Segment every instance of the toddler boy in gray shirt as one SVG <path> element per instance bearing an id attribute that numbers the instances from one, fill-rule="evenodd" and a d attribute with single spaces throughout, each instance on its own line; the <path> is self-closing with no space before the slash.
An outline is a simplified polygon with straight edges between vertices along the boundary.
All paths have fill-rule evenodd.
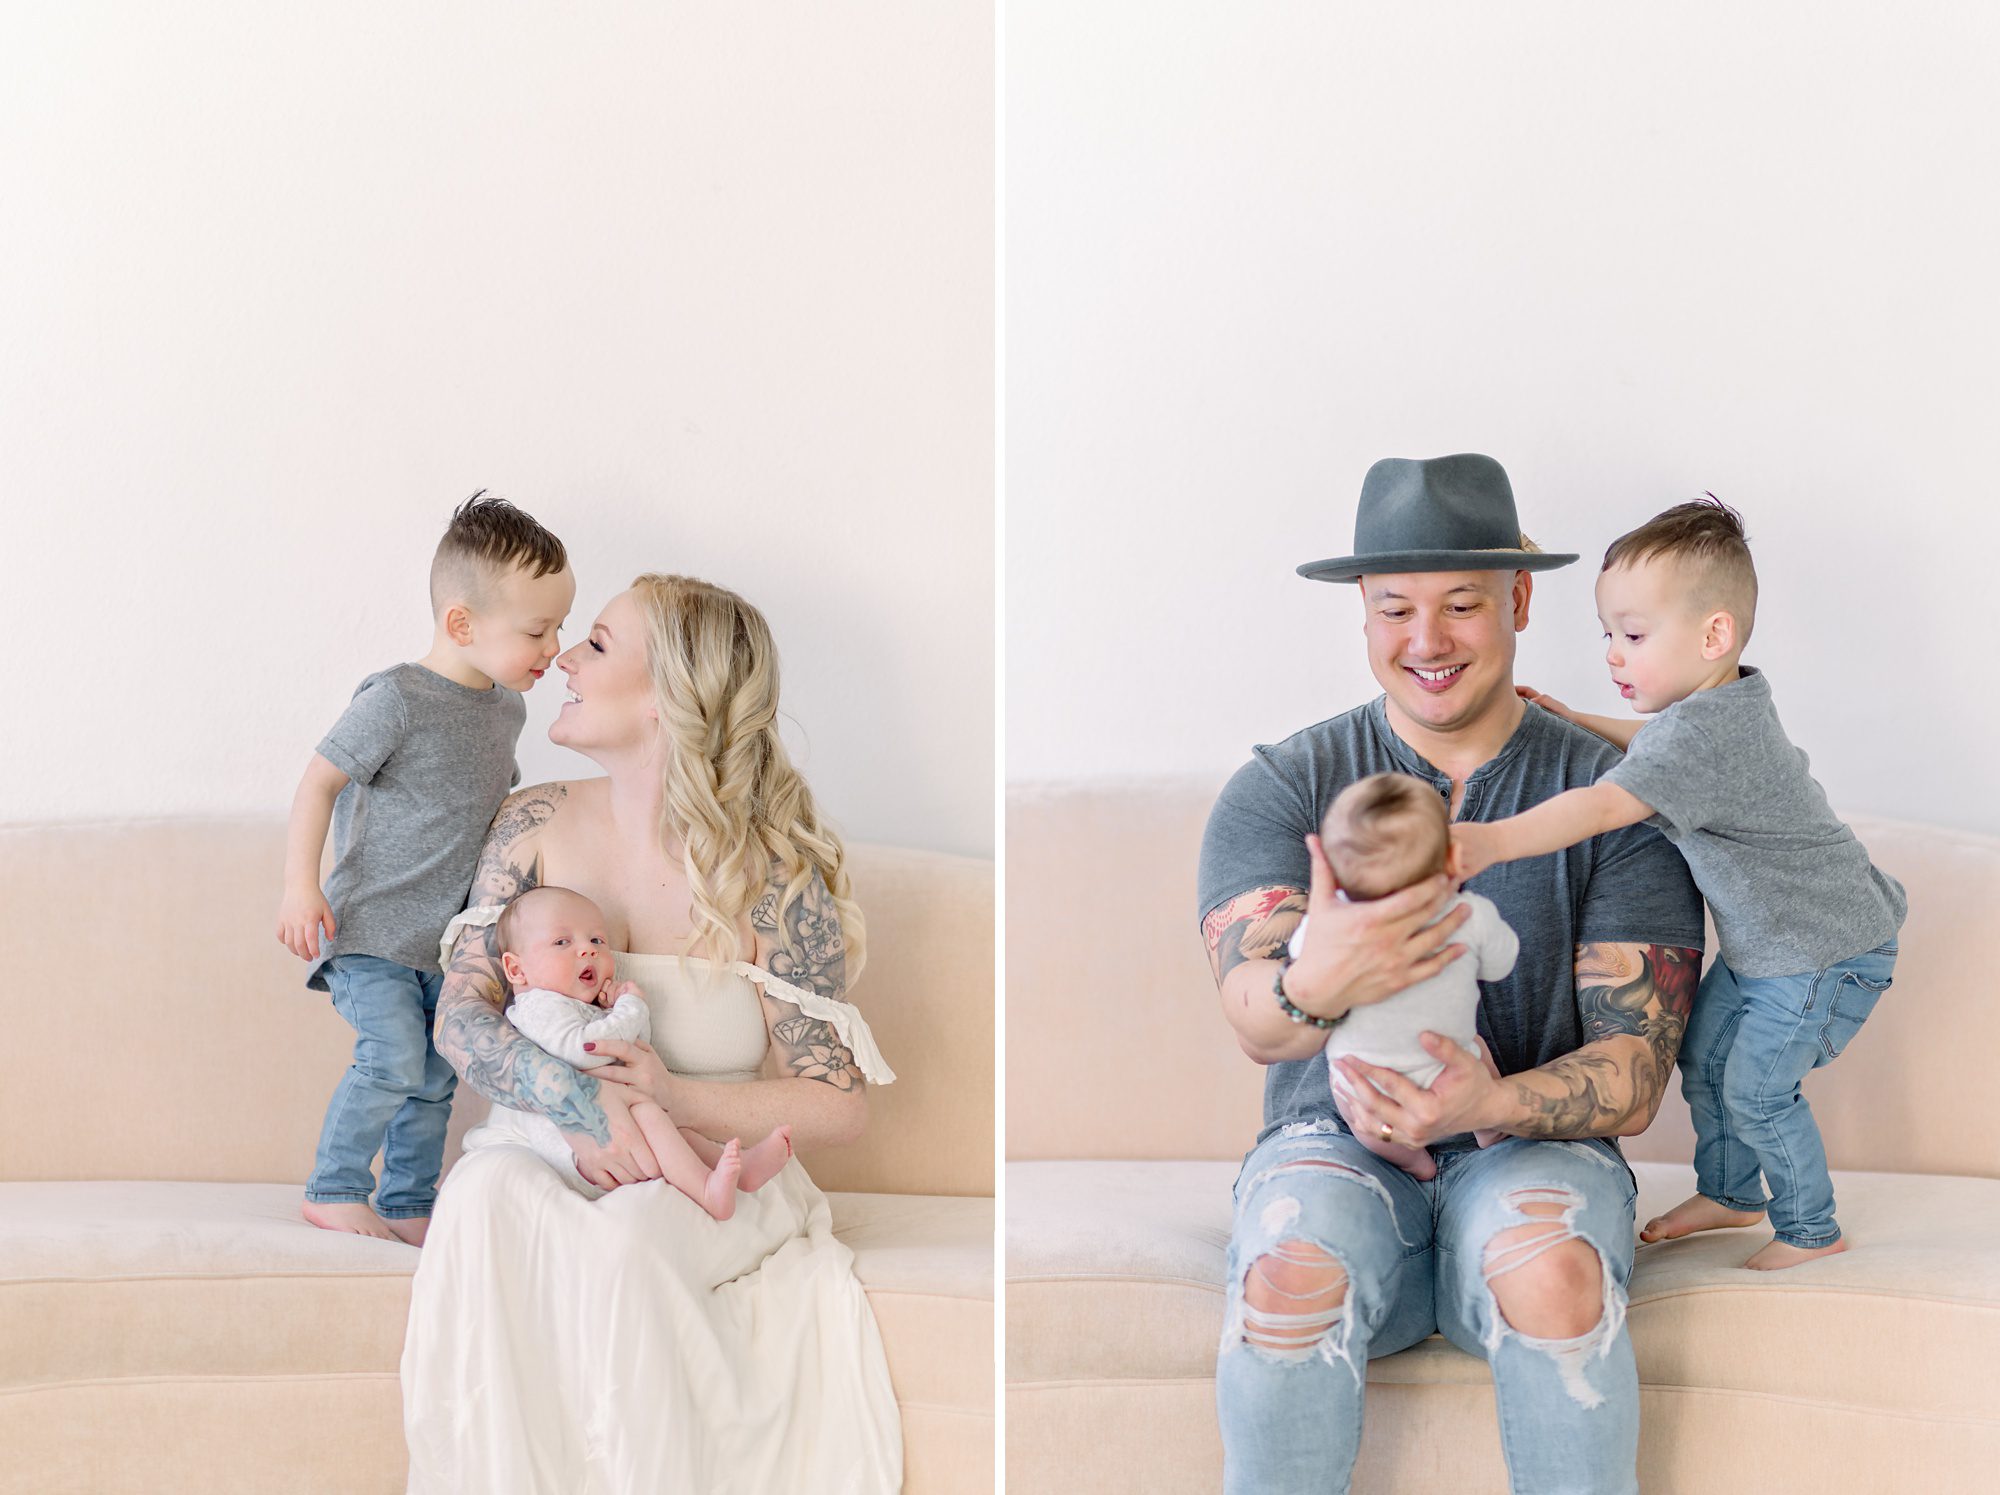
<path id="1" fill-rule="evenodd" d="M 1595 590 L 1614 685 L 1651 722 L 1623 722 L 1574 712 L 1526 688 L 1528 698 L 1624 748 L 1627 756 L 1590 787 L 1570 790 L 1505 821 L 1451 827 L 1464 877 L 1495 863 L 1544 855 L 1618 827 L 1648 822 L 1679 847 L 1714 916 L 1720 952 L 1701 985 L 1681 1050 L 1682 1083 L 1696 1126 L 1697 1195 L 1647 1224 L 1642 1240 L 1670 1239 L 1701 1230 L 1754 1224 L 1768 1212 L 1776 1237 L 1745 1264 L 1771 1270 L 1847 1249 L 1836 1221 L 1824 1148 L 1799 1085 L 1806 1073 L 1843 1053 L 1891 981 L 1906 898 L 1834 812 L 1777 718 L 1767 678 L 1739 661 L 1754 620 L 1757 581 L 1739 516 L 1711 497 L 1671 509 L 1611 544 Z"/>
<path id="2" fill-rule="evenodd" d="M 430 585 L 435 632 L 426 656 L 367 676 L 310 761 L 291 808 L 278 939 L 310 964 L 308 986 L 329 992 L 335 1008 L 356 1031 L 354 1058 L 329 1103 L 301 1214 L 318 1227 L 422 1244 L 436 1194 L 455 1075 L 430 1041 L 443 976 L 438 963 L 438 934 L 465 902 L 485 832 L 519 774 L 513 752 L 526 715 L 522 697 L 552 662 L 575 589 L 562 544 L 530 516 L 481 491 L 456 510 L 433 558 Z M 317 874 L 331 820 L 335 861 L 323 892 Z M 383 1159 L 379 1189 L 370 1165 L 379 1149 Z"/>

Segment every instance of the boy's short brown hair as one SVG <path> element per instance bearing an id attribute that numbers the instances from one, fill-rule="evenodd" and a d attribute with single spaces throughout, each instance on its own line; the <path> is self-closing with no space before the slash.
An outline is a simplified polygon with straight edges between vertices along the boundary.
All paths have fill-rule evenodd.
<path id="1" fill-rule="evenodd" d="M 1448 806 L 1433 786 L 1407 773 L 1377 773 L 1356 781 L 1334 798 L 1321 827 L 1321 843 L 1341 889 L 1351 901 L 1368 901 L 1389 895 L 1444 870 L 1449 841 Z"/>
<path id="2" fill-rule="evenodd" d="M 455 510 L 434 555 L 430 576 L 430 595 L 434 614 L 451 601 L 463 600 L 476 607 L 489 601 L 494 583 L 513 568 L 527 569 L 534 578 L 561 571 L 568 565 L 563 543 L 533 518 L 504 499 L 490 496 L 481 488 Z"/>
<path id="3" fill-rule="evenodd" d="M 1710 493 L 1702 499 L 1676 505 L 1612 542 L 1606 553 L 1599 573 L 1656 559 L 1670 559 L 1678 565 L 1687 582 L 1690 601 L 1699 612 L 1729 611 L 1736 620 L 1739 647 L 1748 640 L 1754 620 L 1758 591 L 1757 578 L 1740 514 Z"/>

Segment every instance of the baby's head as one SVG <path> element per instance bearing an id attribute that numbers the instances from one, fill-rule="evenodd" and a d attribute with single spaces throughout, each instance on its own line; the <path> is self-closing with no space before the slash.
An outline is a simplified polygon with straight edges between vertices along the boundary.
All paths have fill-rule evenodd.
<path id="1" fill-rule="evenodd" d="M 429 592 L 439 641 L 457 648 L 469 666 L 499 684 L 525 693 L 559 652 L 558 631 L 574 601 L 575 585 L 561 541 L 526 513 L 481 489 L 456 510 L 433 558 Z"/>
<path id="2" fill-rule="evenodd" d="M 1320 829 L 1322 846 L 1341 889 L 1351 901 L 1367 901 L 1383 897 L 1449 869 L 1454 858 L 1448 832 L 1448 808 L 1443 797 L 1427 782 L 1407 774 L 1379 773 L 1362 778 L 1344 789 L 1330 805 Z"/>
<path id="3" fill-rule="evenodd" d="M 580 1000 L 602 1005 L 613 986 L 614 958 L 607 938 L 603 914 L 593 901 L 567 888 L 544 886 L 527 890 L 509 902 L 496 923 L 503 970 L 512 995 L 535 987 Z"/>
<path id="4" fill-rule="evenodd" d="M 1598 613 L 1607 639 L 1606 659 L 1619 692 L 1641 713 L 1655 713 L 1710 684 L 1731 678 L 1751 633 L 1757 601 L 1757 579 L 1739 514 L 1712 496 L 1675 506 L 1613 542 L 1606 552 L 1596 588 Z"/>

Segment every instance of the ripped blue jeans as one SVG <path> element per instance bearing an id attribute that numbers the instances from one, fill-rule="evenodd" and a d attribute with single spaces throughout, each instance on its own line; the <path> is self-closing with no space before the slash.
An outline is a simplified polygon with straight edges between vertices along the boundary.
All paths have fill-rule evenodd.
<path id="1" fill-rule="evenodd" d="M 1217 1393 L 1228 1492 L 1347 1492 L 1361 1436 L 1367 1360 L 1407 1348 L 1436 1332 L 1488 1362 L 1494 1378 L 1503 1449 L 1514 1495 L 1637 1495 L 1638 1377 L 1625 1321 L 1626 1289 L 1632 1262 L 1635 1186 L 1611 1143 L 1506 1140 L 1488 1149 L 1438 1151 L 1438 1177 L 1421 1183 L 1326 1123 L 1307 1121 L 1273 1133 L 1248 1156 L 1236 1184 L 1225 1325 L 1218 1356 Z M 1601 1296 L 1596 1324 L 1575 1339 L 1530 1338 L 1505 1321 L 1490 1284 L 1574 1240 L 1597 1255 Z"/>

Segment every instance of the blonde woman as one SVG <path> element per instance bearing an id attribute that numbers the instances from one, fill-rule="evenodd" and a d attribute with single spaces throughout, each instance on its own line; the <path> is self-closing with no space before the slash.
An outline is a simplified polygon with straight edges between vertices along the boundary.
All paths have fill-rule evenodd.
<path id="1" fill-rule="evenodd" d="M 647 574 L 605 606 L 584 641 L 557 659 L 571 690 L 549 737 L 595 761 L 606 776 L 527 788 L 506 800 L 489 831 L 466 911 L 455 922 L 434 1041 L 463 1079 L 497 1105 L 445 1182 L 416 1279 L 402 1374 L 412 1491 L 514 1495 L 645 1492 L 892 1491 L 901 1483 L 901 1433 L 878 1334 L 846 1249 L 832 1237 L 827 1202 L 796 1161 L 719 1223 L 666 1184 L 628 1110 L 643 1097 L 706 1137 L 759 1136 L 786 1122 L 801 1148 L 853 1139 L 865 1125 L 866 1081 L 893 1079 L 845 992 L 862 966 L 863 924 L 850 897 L 841 846 L 778 742 L 776 652 L 762 615 L 734 593 L 691 579 Z M 654 1041 L 603 1045 L 614 1062 L 582 1074 L 523 1039 L 500 1016 L 504 989 L 491 924 L 511 896 L 550 883 L 578 890 L 605 911 L 621 971 L 646 991 Z M 561 1128 L 584 1178 L 609 1192 L 594 1201 L 574 1191 L 512 1131 L 512 1112 L 548 1117 Z"/>

